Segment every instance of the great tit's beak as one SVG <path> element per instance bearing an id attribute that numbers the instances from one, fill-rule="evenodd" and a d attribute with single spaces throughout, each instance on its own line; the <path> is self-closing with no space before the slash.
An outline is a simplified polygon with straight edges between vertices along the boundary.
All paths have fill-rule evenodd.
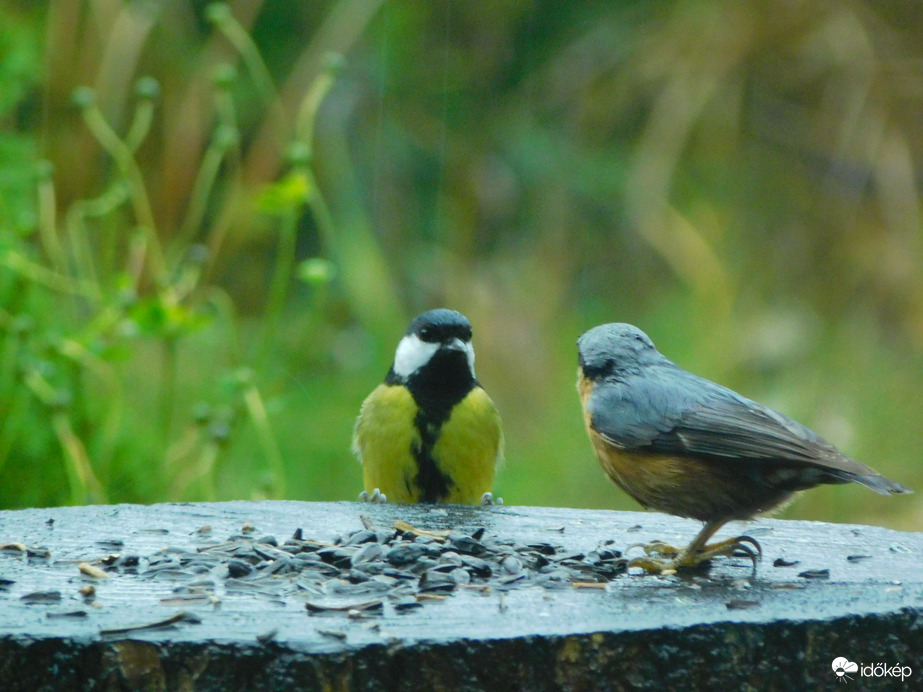
<path id="1" fill-rule="evenodd" d="M 454 337 L 450 340 L 442 343 L 442 348 L 446 350 L 465 351 L 466 349 L 466 345 L 464 341 L 457 337 Z"/>

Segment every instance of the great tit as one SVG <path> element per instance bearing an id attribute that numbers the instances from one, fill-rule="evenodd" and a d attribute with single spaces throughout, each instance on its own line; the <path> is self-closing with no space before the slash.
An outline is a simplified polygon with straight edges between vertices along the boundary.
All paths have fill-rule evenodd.
<path id="1" fill-rule="evenodd" d="M 743 553 L 752 558 L 754 566 L 762 551 L 752 537 L 742 536 L 709 545 L 708 540 L 728 521 L 746 519 L 782 506 L 798 492 L 818 485 L 856 482 L 884 495 L 910 493 L 908 488 L 886 478 L 869 467 L 844 455 L 819 435 L 782 414 L 715 383 L 689 373 L 662 355 L 645 333 L 630 324 L 616 323 L 594 327 L 579 338 L 578 388 L 590 441 L 604 470 L 613 481 L 646 508 L 705 522 L 703 530 L 682 551 L 657 541 L 644 547 L 647 554 L 628 563 L 651 572 L 672 572 L 681 567 L 693 567 L 717 556 Z"/>
<path id="2" fill-rule="evenodd" d="M 453 309 L 435 309 L 416 316 L 398 345 L 393 363 L 384 380 L 364 401 L 354 430 L 353 449 L 363 466 L 365 490 L 359 498 L 406 503 L 494 504 L 491 489 L 496 469 L 502 455 L 502 437 L 500 417 L 494 404 L 475 377 L 471 325 L 463 315 Z"/>

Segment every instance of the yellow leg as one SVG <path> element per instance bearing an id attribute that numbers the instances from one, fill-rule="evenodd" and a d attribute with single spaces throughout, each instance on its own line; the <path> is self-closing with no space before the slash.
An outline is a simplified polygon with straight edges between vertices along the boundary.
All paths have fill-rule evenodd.
<path id="1" fill-rule="evenodd" d="M 754 571 L 762 553 L 759 543 L 751 537 L 744 535 L 709 545 L 707 541 L 727 522 L 721 520 L 707 523 L 685 549 L 680 550 L 660 541 L 655 541 L 644 546 L 647 556 L 633 559 L 629 563 L 628 567 L 639 567 L 651 573 L 674 573 L 680 568 L 693 568 L 718 556 L 731 556 L 740 551 L 752 560 Z"/>

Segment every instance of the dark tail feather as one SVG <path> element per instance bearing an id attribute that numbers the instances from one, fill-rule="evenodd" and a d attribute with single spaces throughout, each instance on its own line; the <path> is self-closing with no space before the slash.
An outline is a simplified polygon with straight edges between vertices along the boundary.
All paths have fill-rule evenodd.
<path id="1" fill-rule="evenodd" d="M 906 494 L 913 493 L 913 490 L 899 483 L 890 480 L 879 474 L 861 475 L 854 475 L 850 474 L 849 480 L 859 483 L 883 495 L 896 494 Z"/>

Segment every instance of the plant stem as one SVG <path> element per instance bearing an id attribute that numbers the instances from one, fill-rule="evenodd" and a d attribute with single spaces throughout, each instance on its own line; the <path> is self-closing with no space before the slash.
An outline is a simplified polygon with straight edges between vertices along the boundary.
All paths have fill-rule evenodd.
<path id="1" fill-rule="evenodd" d="M 228 148 L 225 144 L 218 141 L 216 136 L 209 145 L 204 154 L 190 199 L 189 208 L 177 237 L 177 244 L 181 247 L 185 247 L 192 241 L 202 222 L 212 190 L 216 181 Z"/>
<path id="2" fill-rule="evenodd" d="M 94 283 L 76 278 L 68 277 L 31 261 L 16 251 L 8 251 L 0 262 L 12 271 L 33 282 L 47 287 L 62 293 L 80 296 L 90 299 L 98 298 L 98 288 Z"/>
<path id="3" fill-rule="evenodd" d="M 279 238 L 274 269 L 271 281 L 260 339 L 256 353 L 255 363 L 261 368 L 270 351 L 293 276 L 296 254 L 297 227 L 301 206 L 296 209 L 286 209 L 281 218 L 278 236 Z"/>
<path id="4" fill-rule="evenodd" d="M 162 373 L 158 398 L 158 417 L 160 433 L 163 446 L 167 448 L 170 440 L 173 414 L 175 404 L 177 368 L 177 341 L 175 337 L 168 335 L 160 338 L 162 367 Z"/>
<path id="5" fill-rule="evenodd" d="M 272 495 L 277 498 L 284 498 L 286 491 L 286 474 L 281 454 L 270 424 L 268 415 L 261 395 L 256 386 L 251 385 L 246 389 L 245 400 L 248 412 L 255 426 L 260 443 L 264 454 L 268 460 L 273 480 Z"/>
<path id="6" fill-rule="evenodd" d="M 91 132 L 100 144 L 112 158 L 129 185 L 131 199 L 136 221 L 144 233 L 147 240 L 146 247 L 149 254 L 152 273 L 156 284 L 161 285 L 165 278 L 166 270 L 164 258 L 156 232 L 156 224 L 148 196 L 144 179 L 131 150 L 127 144 L 121 140 L 105 119 L 98 106 L 92 104 L 83 109 L 84 120 Z"/>
<path id="7" fill-rule="evenodd" d="M 262 58 L 261 53 L 249 34 L 233 16 L 230 12 L 222 12 L 219 19 L 214 23 L 235 48 L 243 60 L 265 105 L 272 106 L 277 115 L 282 115 L 280 102 L 270 74 Z"/>

